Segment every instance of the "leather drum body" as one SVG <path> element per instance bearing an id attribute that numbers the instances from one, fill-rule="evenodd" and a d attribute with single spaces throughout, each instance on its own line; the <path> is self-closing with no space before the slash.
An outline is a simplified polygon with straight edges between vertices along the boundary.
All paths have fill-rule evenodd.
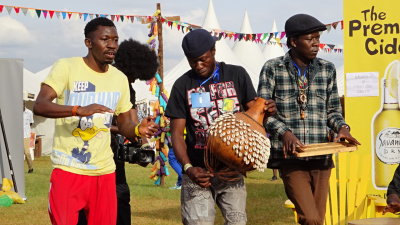
<path id="1" fill-rule="evenodd" d="M 234 114 L 228 113 L 219 116 L 209 128 L 208 133 L 206 156 L 205 160 L 211 162 L 213 157 L 214 158 L 220 161 L 230 168 L 238 171 L 243 174 L 249 171 L 256 169 L 262 172 L 266 167 L 270 151 L 270 142 L 262 125 L 264 115 L 265 99 L 259 98 L 248 111 Z M 212 163 L 205 163 L 208 164 L 212 167 Z"/>

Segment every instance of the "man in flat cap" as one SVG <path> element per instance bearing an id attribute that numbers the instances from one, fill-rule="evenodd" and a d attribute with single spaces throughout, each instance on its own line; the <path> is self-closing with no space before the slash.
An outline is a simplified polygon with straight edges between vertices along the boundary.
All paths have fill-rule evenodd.
<path id="1" fill-rule="evenodd" d="M 206 169 L 204 159 L 204 153 L 207 137 L 207 130 L 212 122 L 220 115 L 227 112 L 235 113 L 248 108 L 254 103 L 256 93 L 249 76 L 245 69 L 239 66 L 226 64 L 215 60 L 215 39 L 205 29 L 199 29 L 189 32 L 182 41 L 182 48 L 190 65 L 191 69 L 177 79 L 173 86 L 165 114 L 171 119 L 172 144 L 177 158 L 183 167 L 184 172 L 181 193 L 181 212 L 183 224 L 214 224 L 215 210 L 215 202 L 221 210 L 225 220 L 225 224 L 246 224 L 247 218 L 245 209 L 247 193 L 242 174 L 236 173 L 230 177 L 233 181 L 227 182 Z M 274 102 L 269 99 L 265 108 L 268 114 L 274 113 L 276 109 Z M 184 139 L 184 131 L 185 127 L 187 131 L 186 139 Z M 229 171 L 231 175 L 234 171 Z"/>
<path id="2" fill-rule="evenodd" d="M 261 71 L 258 89 L 258 95 L 263 98 L 275 100 L 278 111 L 276 115 L 268 118 L 264 125 L 271 136 L 271 153 L 267 168 L 280 169 L 287 196 L 294 204 L 299 216 L 299 223 L 306 225 L 322 225 L 324 220 L 330 173 L 334 166 L 331 155 L 327 155 L 299 158 L 294 156 L 297 146 L 302 147 L 307 144 L 328 142 L 328 127 L 337 133 L 336 140 L 343 138 L 351 143 L 360 144 L 357 140 L 350 135 L 350 129 L 343 119 L 337 88 L 335 67 L 332 63 L 316 57 L 319 49 L 320 32 L 326 30 L 326 26 L 312 16 L 304 14 L 298 14 L 289 18 L 285 24 L 285 28 L 289 50 L 284 56 L 272 59 L 266 62 Z"/>

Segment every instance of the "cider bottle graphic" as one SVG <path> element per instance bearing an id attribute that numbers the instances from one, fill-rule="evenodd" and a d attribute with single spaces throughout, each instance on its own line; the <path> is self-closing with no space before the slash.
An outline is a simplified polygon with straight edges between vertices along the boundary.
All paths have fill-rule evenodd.
<path id="1" fill-rule="evenodd" d="M 394 172 L 400 162 L 400 115 L 399 92 L 398 94 L 400 75 L 400 61 L 396 60 L 387 66 L 384 74 L 382 91 L 383 97 L 383 104 L 380 111 L 379 110 L 373 120 L 374 148 L 374 178 L 375 186 L 379 188 L 387 188 L 393 177 Z"/>

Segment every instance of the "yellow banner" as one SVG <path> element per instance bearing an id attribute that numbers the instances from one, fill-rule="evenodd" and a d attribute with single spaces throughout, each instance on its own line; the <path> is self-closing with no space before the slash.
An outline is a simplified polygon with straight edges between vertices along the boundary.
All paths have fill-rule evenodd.
<path id="1" fill-rule="evenodd" d="M 345 108 L 346 122 L 350 124 L 352 135 L 362 143 L 358 151 L 351 156 L 355 159 L 362 160 L 358 167 L 353 170 L 360 170 L 354 179 L 360 179 L 363 184 L 359 191 L 365 192 L 366 195 L 373 194 L 385 197 L 387 187 L 393 176 L 394 172 L 400 161 L 400 111 L 399 107 L 400 53 L 400 7 L 399 0 L 344 0 L 344 44 L 345 48 L 344 57 L 346 80 Z"/>

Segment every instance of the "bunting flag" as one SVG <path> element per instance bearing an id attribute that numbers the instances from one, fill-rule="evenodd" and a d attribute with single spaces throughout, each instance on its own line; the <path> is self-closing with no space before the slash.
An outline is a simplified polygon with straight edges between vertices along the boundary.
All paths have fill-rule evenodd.
<path id="1" fill-rule="evenodd" d="M 110 19 L 114 22 L 139 22 L 145 24 L 149 24 L 149 28 L 150 30 L 148 43 L 154 50 L 156 46 L 156 39 L 152 36 L 157 33 L 157 20 L 159 20 L 170 28 L 175 28 L 183 33 L 186 33 L 194 29 L 202 28 L 201 26 L 180 21 L 172 21 L 160 16 L 160 12 L 156 12 L 153 16 L 133 15 L 107 14 L 91 13 L 74 12 L 55 10 L 41 9 L 22 7 L 18 6 L 0 5 L 0 13 L 8 13 L 10 16 L 12 13 L 21 14 L 21 10 L 25 16 L 28 14 L 35 18 L 53 19 L 54 18 L 65 20 L 78 19 L 85 21 L 97 17 L 105 17 Z M 286 37 L 285 31 L 270 33 L 255 33 L 249 34 L 217 29 L 213 29 L 208 31 L 219 40 L 223 38 L 235 41 L 249 41 L 257 43 L 273 45 L 277 44 L 281 46 L 286 45 L 280 41 Z M 324 46 L 320 49 L 328 53 L 342 53 L 343 49 L 333 44 L 324 44 Z M 329 32 L 333 29 L 343 29 L 344 24 L 342 19 L 341 21 L 325 24 L 327 28 L 326 32 Z"/>
<path id="2" fill-rule="evenodd" d="M 129 21 L 132 23 L 135 21 L 143 23 L 145 22 L 148 23 L 153 21 L 157 21 L 157 17 L 153 16 L 133 15 L 125 15 L 97 14 L 77 12 L 73 12 L 56 10 L 41 9 L 22 7 L 18 6 L 0 5 L 0 13 L 7 11 L 10 16 L 12 13 L 19 14 L 22 12 L 26 17 L 27 13 L 33 17 L 40 18 L 48 19 L 47 18 L 51 19 L 55 18 L 53 14 L 56 14 L 56 18 L 65 20 L 68 19 L 70 20 L 76 18 L 85 21 L 88 19 L 92 19 L 95 17 L 105 17 L 110 19 L 114 22 L 124 22 Z M 2 10 L 5 8 L 7 10 Z"/>
<path id="3" fill-rule="evenodd" d="M 271 33 L 255 33 L 249 34 L 245 33 L 241 33 L 229 31 L 217 29 L 207 29 L 211 35 L 215 37 L 219 40 L 223 38 L 226 39 L 233 40 L 234 42 L 239 41 L 248 41 L 265 44 L 273 45 L 277 44 L 281 46 L 287 46 L 280 41 L 285 38 L 286 34 L 284 31 Z M 180 21 L 171 21 L 164 17 L 162 21 L 164 24 L 172 29 L 174 27 L 183 32 L 188 32 L 194 29 L 203 28 L 200 26 Z M 328 53 L 343 53 L 343 49 L 338 47 L 333 44 L 323 44 L 323 46 L 320 46 L 320 49 Z M 325 24 L 327 28 L 326 32 L 330 32 L 332 29 L 339 29 L 343 30 L 343 21 L 337 21 L 329 24 Z"/>

